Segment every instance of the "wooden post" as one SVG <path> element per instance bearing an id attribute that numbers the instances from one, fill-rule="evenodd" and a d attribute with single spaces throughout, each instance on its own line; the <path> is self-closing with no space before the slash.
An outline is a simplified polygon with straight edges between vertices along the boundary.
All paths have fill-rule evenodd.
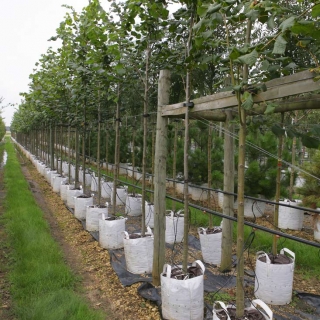
<path id="1" fill-rule="evenodd" d="M 227 120 L 225 124 L 226 133 L 224 136 L 224 186 L 223 190 L 226 192 L 234 193 L 234 139 L 233 137 L 234 129 L 232 110 L 226 110 Z M 223 218 L 222 237 L 222 244 L 221 261 L 220 270 L 223 272 L 230 271 L 232 264 L 232 255 L 233 233 L 233 221 Z M 223 201 L 223 215 L 234 216 L 233 207 L 234 209 L 234 196 L 230 195 L 224 194 Z"/>
<path id="2" fill-rule="evenodd" d="M 282 134 L 279 138 L 278 149 L 278 155 L 277 153 L 278 159 L 277 169 L 276 184 L 276 189 L 275 202 L 279 203 L 280 197 L 281 179 L 281 175 L 282 161 L 281 163 L 283 144 L 283 136 Z M 274 221 L 274 225 L 277 229 L 278 225 L 279 211 L 279 204 L 277 204 L 276 206 L 275 204 Z M 273 235 L 273 242 L 272 251 L 273 255 L 277 255 L 277 235 Z M 284 113 L 281 113 L 281 127 L 283 127 L 284 119 Z"/>
<path id="3" fill-rule="evenodd" d="M 156 286 L 160 285 L 160 274 L 162 271 L 163 266 L 165 262 L 165 223 L 166 201 L 166 171 L 167 149 L 167 129 L 168 119 L 161 116 L 162 106 L 169 103 L 170 85 L 170 70 L 161 70 L 160 72 L 158 86 L 158 108 L 157 117 L 156 134 L 155 157 L 155 172 L 154 205 L 154 245 L 153 268 L 152 274 L 153 278 L 153 284 Z"/>

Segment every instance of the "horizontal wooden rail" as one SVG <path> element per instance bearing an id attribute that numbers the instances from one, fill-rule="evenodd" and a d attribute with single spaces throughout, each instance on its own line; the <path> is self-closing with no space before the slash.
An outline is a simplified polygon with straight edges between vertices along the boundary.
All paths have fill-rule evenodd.
<path id="1" fill-rule="evenodd" d="M 314 91 L 320 89 L 320 81 L 316 82 L 313 79 L 316 75 L 308 70 L 291 75 L 271 80 L 265 83 L 267 88 L 267 91 L 259 93 L 253 97 L 254 103 L 258 103 L 282 98 Z M 206 112 L 224 109 L 237 106 L 238 103 L 235 94 L 230 91 L 222 92 L 198 98 L 193 100 L 194 106 L 193 108 L 189 109 L 191 117 L 199 112 Z M 183 102 L 164 106 L 162 110 L 162 116 L 174 117 L 178 117 L 184 114 L 186 109 Z"/>

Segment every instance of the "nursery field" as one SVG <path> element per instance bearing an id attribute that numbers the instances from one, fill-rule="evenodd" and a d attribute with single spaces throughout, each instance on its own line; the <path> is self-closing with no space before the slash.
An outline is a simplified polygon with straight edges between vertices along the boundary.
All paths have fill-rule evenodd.
<path id="1" fill-rule="evenodd" d="M 71 269 L 77 280 L 76 291 L 84 298 L 88 305 L 106 315 L 106 319 L 161 319 L 159 309 L 156 303 L 143 298 L 138 292 L 138 288 L 147 283 L 143 281 L 124 285 L 112 267 L 113 258 L 107 250 L 101 248 L 95 238 L 89 232 L 85 231 L 82 224 L 72 213 L 43 177 L 39 174 L 29 160 L 19 156 L 20 163 L 23 174 L 27 182 L 25 188 L 30 190 L 34 198 L 50 228 L 50 234 L 61 249 L 63 254 L 63 262 Z M 307 293 L 309 297 L 313 295 L 319 294 L 320 278 L 317 267 L 307 266 L 299 262 L 300 258 L 297 262 L 293 285 L 294 295 L 292 303 L 281 307 L 272 307 L 278 315 L 274 319 L 319 319 L 319 311 L 314 306 L 307 303 L 305 299 L 300 299 L 296 292 L 302 292 Z M 0 258 L 2 269 L 6 271 L 1 275 L 1 306 L 0 311 L 1 319 L 16 319 L 13 306 L 15 297 L 11 293 L 10 282 L 6 280 L 13 262 L 5 257 L 10 256 L 12 248 L 2 245 Z M 205 292 L 205 300 L 209 310 L 215 300 L 229 301 L 235 299 L 235 287 L 231 280 L 236 274 L 234 266 L 228 274 L 221 274 L 217 268 L 206 264 L 208 274 L 224 279 L 226 283 L 220 283 L 220 287 Z M 171 263 L 180 263 L 182 259 L 182 252 L 181 247 L 178 243 L 175 247 L 166 249 L 166 260 Z M 246 274 L 250 276 L 250 271 L 254 270 L 255 258 L 255 250 L 249 250 L 245 254 L 245 264 Z M 246 283 L 246 297 L 253 298 L 254 280 L 248 276 Z M 189 251 L 189 263 L 201 257 L 201 252 L 192 247 Z M 260 238 L 262 233 L 256 230 L 256 239 L 253 243 L 263 244 Z M 197 226 L 193 225 L 190 230 L 190 234 L 197 238 Z M 308 231 L 295 232 L 295 235 L 308 238 Z M 1 231 L 2 239 L 5 239 L 3 226 L 1 222 Z M 140 223 L 136 218 L 128 223 Z M 194 222 L 199 223 L 199 217 Z M 119 207 L 120 212 L 124 209 Z M 282 242 L 287 240 L 281 238 Z M 1 185 L 3 189 L 3 180 Z"/>

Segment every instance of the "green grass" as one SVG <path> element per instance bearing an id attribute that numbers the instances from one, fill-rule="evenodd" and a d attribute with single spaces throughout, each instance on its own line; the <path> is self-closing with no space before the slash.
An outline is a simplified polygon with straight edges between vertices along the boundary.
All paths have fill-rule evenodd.
<path id="1" fill-rule="evenodd" d="M 50 234 L 50 230 L 41 210 L 37 205 L 23 175 L 12 144 L 7 139 L 6 148 L 8 159 L 4 169 L 4 180 L 6 192 L 4 221 L 11 248 L 11 270 L 9 274 L 10 279 L 14 313 L 18 319 L 60 320 L 64 319 L 69 320 L 94 320 L 105 319 L 106 315 L 90 308 L 82 297 L 75 292 L 80 290 L 79 280 L 64 262 L 63 253 Z"/>

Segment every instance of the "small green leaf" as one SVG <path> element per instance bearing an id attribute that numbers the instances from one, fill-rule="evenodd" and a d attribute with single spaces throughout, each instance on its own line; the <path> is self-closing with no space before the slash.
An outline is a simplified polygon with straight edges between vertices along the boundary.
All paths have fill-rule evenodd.
<path id="1" fill-rule="evenodd" d="M 287 41 L 280 35 L 279 35 L 276 40 L 274 45 L 273 52 L 271 53 L 276 54 L 284 54 L 285 52 Z"/>
<path id="2" fill-rule="evenodd" d="M 237 48 L 235 47 L 233 47 L 231 51 L 230 56 L 229 56 L 231 60 L 234 60 L 238 58 L 241 54 Z"/>
<path id="3" fill-rule="evenodd" d="M 213 30 L 209 30 L 207 31 L 202 33 L 202 35 L 204 38 L 205 39 L 206 39 L 212 36 L 213 32 Z"/>
<path id="4" fill-rule="evenodd" d="M 315 5 L 312 9 L 312 17 L 315 18 L 319 16 L 320 14 L 320 4 Z"/>
<path id="5" fill-rule="evenodd" d="M 285 134 L 285 130 L 278 124 L 276 124 L 272 126 L 271 129 L 274 134 L 279 137 L 284 135 Z"/>
<path id="6" fill-rule="evenodd" d="M 280 24 L 279 28 L 281 28 L 282 32 L 283 32 L 290 28 L 295 24 L 296 16 L 291 16 Z"/>
<path id="7" fill-rule="evenodd" d="M 251 21 L 254 21 L 258 19 L 259 17 L 259 11 L 255 10 L 251 10 L 244 15 L 248 18 L 250 18 Z"/>
<path id="8" fill-rule="evenodd" d="M 208 8 L 206 5 L 202 5 L 204 6 L 198 6 L 197 10 L 197 14 L 201 17 L 205 16 L 206 13 Z"/>
<path id="9" fill-rule="evenodd" d="M 257 60 L 259 56 L 257 51 L 255 50 L 254 49 L 251 53 L 241 56 L 238 59 L 241 63 L 246 64 L 250 66 L 254 64 Z"/>
<path id="10" fill-rule="evenodd" d="M 302 144 L 308 148 L 315 148 L 315 149 L 319 147 L 320 143 L 320 140 L 317 139 L 313 137 L 306 135 L 301 135 L 301 138 Z"/>
<path id="11" fill-rule="evenodd" d="M 218 5 L 211 4 L 213 5 L 210 5 L 207 11 L 208 14 L 212 14 L 220 10 L 221 6 L 221 4 L 216 4 Z"/>
<path id="12" fill-rule="evenodd" d="M 241 106 L 246 110 L 250 110 L 253 106 L 253 101 L 252 94 L 247 91 L 246 91 L 242 94 L 241 98 L 242 104 Z"/>
<path id="13" fill-rule="evenodd" d="M 272 103 L 267 103 L 267 107 L 264 113 L 264 114 L 268 115 L 266 114 L 270 114 L 274 113 L 274 111 L 277 105 Z"/>
<path id="14" fill-rule="evenodd" d="M 261 70 L 265 70 L 264 71 L 268 70 L 268 68 L 270 64 L 268 60 L 264 60 L 263 62 L 262 60 L 261 69 Z"/>
<path id="15" fill-rule="evenodd" d="M 311 128 L 311 132 L 315 135 L 320 136 L 320 125 L 313 125 Z"/>

